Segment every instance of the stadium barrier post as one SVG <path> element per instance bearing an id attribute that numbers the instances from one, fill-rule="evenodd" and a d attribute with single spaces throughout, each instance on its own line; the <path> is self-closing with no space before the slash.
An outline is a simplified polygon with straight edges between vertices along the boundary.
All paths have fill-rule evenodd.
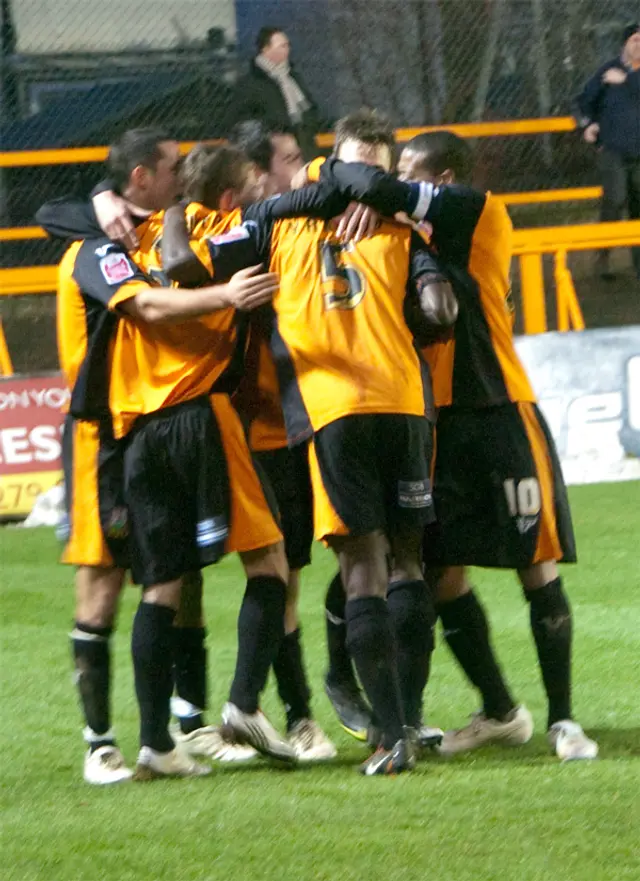
<path id="1" fill-rule="evenodd" d="M 2 319 L 0 317 L 0 375 L 5 376 L 10 376 L 14 374 L 13 366 L 5 336 Z"/>
<path id="2" fill-rule="evenodd" d="M 555 255 L 555 277 L 556 291 L 557 325 L 558 331 L 565 332 L 573 329 L 578 331 L 585 330 L 584 318 L 577 297 L 571 272 L 567 264 L 567 249 L 559 249 Z"/>
<path id="3" fill-rule="evenodd" d="M 528 335 L 547 332 L 547 323 L 545 302 L 542 257 L 541 253 L 526 253 L 520 255 L 520 269 L 524 332 Z"/>

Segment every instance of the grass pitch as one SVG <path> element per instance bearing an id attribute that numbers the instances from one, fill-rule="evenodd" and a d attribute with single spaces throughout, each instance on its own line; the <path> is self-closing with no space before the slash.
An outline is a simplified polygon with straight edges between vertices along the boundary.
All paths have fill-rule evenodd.
<path id="1" fill-rule="evenodd" d="M 1 638 L 3 740 L 0 751 L 3 797 L 1 829 L 0 878 L 9 881 L 305 881 L 609 881 L 638 881 L 640 874 L 640 484 L 577 487 L 571 491 L 581 564 L 563 570 L 575 617 L 575 708 L 577 718 L 600 743 L 599 761 L 563 765 L 548 753 L 544 735 L 545 707 L 524 603 L 512 574 L 478 571 L 473 576 L 492 621 L 494 642 L 513 691 L 533 712 L 538 730 L 529 746 L 515 750 L 490 748 L 448 761 L 435 757 L 420 764 L 416 773 L 392 779 L 362 779 L 355 769 L 366 753 L 339 728 L 321 688 L 325 659 L 322 600 L 335 566 L 332 557 L 318 546 L 303 584 L 302 621 L 316 717 L 338 744 L 339 758 L 328 766 L 278 772 L 259 760 L 239 768 L 217 767 L 209 778 L 107 788 L 88 787 L 81 779 L 83 748 L 67 638 L 73 612 L 72 570 L 57 565 L 58 548 L 51 530 L 0 529 L 0 575 L 3 603 Z M 206 589 L 210 660 L 211 722 L 225 699 L 234 664 L 235 620 L 244 582 L 235 558 L 207 570 Z M 128 646 L 131 619 L 139 594 L 131 587 L 126 591 L 115 640 L 114 720 L 125 755 L 135 761 L 137 721 Z M 439 641 L 426 703 L 428 720 L 445 728 L 463 723 L 478 701 Z M 263 708 L 280 725 L 283 715 L 271 684 Z"/>

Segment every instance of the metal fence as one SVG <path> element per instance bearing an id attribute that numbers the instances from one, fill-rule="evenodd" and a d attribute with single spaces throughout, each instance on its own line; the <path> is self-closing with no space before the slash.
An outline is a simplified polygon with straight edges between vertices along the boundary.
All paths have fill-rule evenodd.
<path id="1" fill-rule="evenodd" d="M 108 143 L 122 128 L 159 121 L 183 140 L 225 135 L 234 120 L 233 85 L 252 54 L 254 36 L 261 24 L 277 24 L 290 34 L 295 60 L 327 123 L 364 103 L 387 111 L 397 126 L 572 114 L 575 95 L 598 64 L 620 51 L 622 26 L 640 15 L 639 0 L 317 0 L 138 0 L 63 0 L 45 5 L 39 0 L 2 0 L 2 56 L 0 101 L 3 120 L 1 149 L 7 150 Z M 590 182 L 591 154 L 574 134 L 485 141 L 479 147 L 484 182 L 495 189 L 526 189 Z M 27 219 L 34 204 L 30 196 L 35 176 L 46 186 L 64 190 L 84 185 L 84 171 L 94 178 L 96 170 L 62 166 L 54 170 L 6 172 L 4 222 Z"/>
<path id="2" fill-rule="evenodd" d="M 599 64 L 619 53 L 623 25 L 640 17 L 639 0 L 303 0 L 139 0 L 135 5 L 126 0 L 2 0 L 0 79 L 1 152 L 107 144 L 124 128 L 157 122 L 183 141 L 225 136 L 234 120 L 234 88 L 253 52 L 255 34 L 265 23 L 281 27 L 290 36 L 295 64 L 319 107 L 326 128 L 343 113 L 365 104 L 387 111 L 396 127 L 573 114 L 577 92 Z M 595 184 L 594 152 L 575 131 L 550 134 L 475 139 L 479 185 L 501 193 Z M 0 168 L 0 227 L 30 225 L 37 207 L 48 198 L 68 193 L 85 194 L 104 172 L 101 164 L 67 164 Z M 2 266 L 20 266 L 56 262 L 60 248 L 44 240 L 0 242 Z M 6 301 L 2 310 L 15 332 L 22 319 L 27 327 L 35 315 L 49 326 L 40 306 L 20 297 L 7 316 Z"/>

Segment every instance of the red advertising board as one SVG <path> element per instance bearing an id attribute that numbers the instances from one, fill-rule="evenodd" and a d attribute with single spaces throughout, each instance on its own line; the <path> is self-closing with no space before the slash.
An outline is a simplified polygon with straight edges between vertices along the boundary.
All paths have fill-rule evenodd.
<path id="1" fill-rule="evenodd" d="M 0 519 L 24 517 L 30 512 L 36 497 L 62 480 L 61 440 L 64 417 L 69 401 L 69 392 L 61 374 L 0 377 Z"/>

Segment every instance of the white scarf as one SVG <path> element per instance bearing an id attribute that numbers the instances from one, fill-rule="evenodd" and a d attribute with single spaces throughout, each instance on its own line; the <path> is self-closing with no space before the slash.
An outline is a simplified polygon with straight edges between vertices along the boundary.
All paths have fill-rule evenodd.
<path id="1" fill-rule="evenodd" d="M 309 109 L 310 105 L 299 85 L 291 75 L 289 62 L 275 64 L 263 55 L 258 55 L 255 59 L 255 64 L 277 83 L 284 97 L 289 117 L 294 124 L 299 123 L 302 119 L 304 112 Z"/>

